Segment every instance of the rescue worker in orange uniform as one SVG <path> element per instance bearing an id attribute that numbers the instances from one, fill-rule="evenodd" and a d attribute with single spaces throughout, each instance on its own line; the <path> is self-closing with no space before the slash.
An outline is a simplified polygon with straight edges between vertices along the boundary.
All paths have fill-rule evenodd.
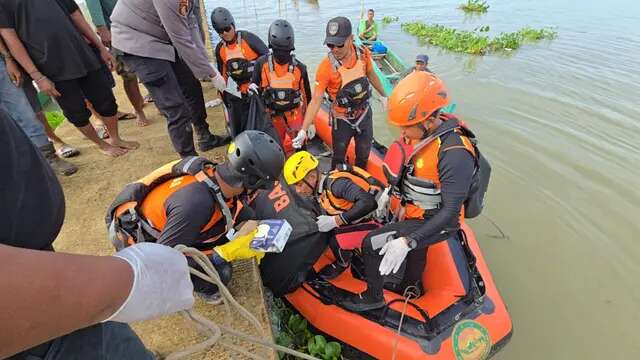
<path id="1" fill-rule="evenodd" d="M 374 177 L 361 168 L 343 164 L 338 165 L 335 169 L 326 174 L 322 174 L 318 169 L 319 163 L 318 159 L 307 151 L 298 151 L 286 160 L 283 170 L 283 175 L 287 184 L 295 188 L 296 192 L 303 197 L 316 199 L 322 207 L 324 214 L 317 217 L 317 224 L 319 232 L 328 232 L 345 225 L 356 224 L 372 215 L 377 207 L 376 197 L 382 190 L 383 185 Z M 330 242 L 330 246 L 337 259 L 335 263 L 329 265 L 320 271 L 319 275 L 326 279 L 334 278 L 344 271 L 349 266 L 352 255 L 351 251 L 340 249 L 334 237 Z"/>
<path id="2" fill-rule="evenodd" d="M 439 78 L 429 72 L 413 72 L 397 84 L 389 100 L 388 122 L 401 129 L 405 139 L 414 142 L 413 151 L 401 160 L 401 166 L 387 164 L 391 178 L 389 213 L 392 222 L 379 229 L 372 231 L 365 237 L 362 247 L 367 290 L 360 294 L 354 294 L 343 301 L 342 305 L 349 310 L 361 312 L 385 306 L 383 294 L 383 276 L 398 272 L 405 261 L 407 262 L 401 287 L 415 286 L 419 288 L 426 259 L 426 248 L 453 235 L 459 229 L 464 203 L 468 196 L 477 169 L 476 150 L 458 120 L 451 116 L 444 116 L 439 111 L 449 103 L 447 89 Z M 397 160 L 401 155 L 385 158 Z"/>
<path id="3" fill-rule="evenodd" d="M 286 154 L 293 152 L 292 141 L 301 127 L 306 107 L 311 100 L 311 93 L 307 70 L 306 66 L 295 57 L 294 50 L 294 33 L 292 25 L 286 20 L 280 19 L 273 22 L 269 27 L 268 36 L 269 53 L 257 59 L 251 87 L 255 86 L 262 95 L 267 112 L 271 115 L 271 119 L 283 145 Z"/>
<path id="4" fill-rule="evenodd" d="M 315 90 L 306 112 L 303 125 L 293 142 L 294 147 L 300 148 L 308 136 L 307 132 L 316 117 L 321 105 L 325 92 L 331 102 L 330 116 L 332 127 L 332 138 L 333 150 L 332 167 L 345 162 L 346 151 L 350 141 L 354 139 L 356 156 L 355 165 L 361 168 L 366 168 L 373 137 L 372 111 L 370 105 L 372 95 L 371 84 L 383 96 L 382 103 L 386 104 L 386 95 L 380 81 L 374 70 L 370 51 L 364 47 L 358 47 L 354 44 L 351 23 L 346 17 L 336 17 L 327 22 L 325 43 L 330 50 L 317 69 Z"/>
<path id="5" fill-rule="evenodd" d="M 228 129 L 232 137 L 244 130 L 248 130 L 247 126 L 251 103 L 247 91 L 255 69 L 255 63 L 258 58 L 268 53 L 268 48 L 258 36 L 246 30 L 236 30 L 236 25 L 233 17 L 228 9 L 221 7 L 216 7 L 211 14 L 211 23 L 214 29 L 222 39 L 217 45 L 214 52 L 218 69 L 227 83 L 231 77 L 237 85 L 241 98 L 226 91 L 222 92 L 222 99 L 225 105 Z"/>
<path id="6" fill-rule="evenodd" d="M 151 241 L 172 247 L 181 244 L 205 250 L 214 250 L 212 260 L 225 283 L 231 276 L 231 268 L 228 262 L 234 259 L 234 240 L 224 245 L 225 234 L 230 238 L 230 232 L 242 221 L 253 218 L 251 212 L 244 212 L 239 197 L 248 191 L 270 188 L 280 175 L 284 162 L 284 153 L 275 140 L 263 132 L 248 130 L 238 135 L 229 146 L 226 162 L 215 164 L 202 157 L 189 157 L 167 164 L 138 181 L 130 184 L 119 194 L 107 213 L 106 222 L 112 242 L 117 250 L 137 242 Z M 208 300 L 213 302 L 220 298 L 217 287 L 196 277 L 192 277 L 195 290 Z"/>

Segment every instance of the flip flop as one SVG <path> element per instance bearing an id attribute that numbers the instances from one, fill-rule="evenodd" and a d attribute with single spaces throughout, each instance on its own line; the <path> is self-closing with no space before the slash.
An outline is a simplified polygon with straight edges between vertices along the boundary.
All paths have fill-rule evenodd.
<path id="1" fill-rule="evenodd" d="M 129 113 L 119 113 L 118 116 L 118 120 L 120 121 L 127 120 L 131 120 L 136 118 L 137 117 L 135 114 Z"/>
<path id="2" fill-rule="evenodd" d="M 59 157 L 64 158 L 69 158 L 77 156 L 80 154 L 80 151 L 69 145 L 65 144 L 55 151 L 57 152 L 56 153 Z"/>

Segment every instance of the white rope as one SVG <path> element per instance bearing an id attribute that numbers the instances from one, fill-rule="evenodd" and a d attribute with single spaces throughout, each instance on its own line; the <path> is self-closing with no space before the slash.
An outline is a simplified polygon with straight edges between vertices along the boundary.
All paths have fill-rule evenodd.
<path id="1" fill-rule="evenodd" d="M 183 316 L 194 322 L 199 329 L 207 333 L 208 338 L 204 341 L 181 350 L 169 354 L 165 359 L 170 360 L 180 359 L 218 344 L 252 359 L 261 360 L 267 360 L 267 358 L 253 354 L 235 345 L 225 341 L 221 341 L 223 335 L 229 335 L 251 343 L 286 353 L 303 359 L 316 360 L 320 359 L 276 344 L 266 338 L 265 332 L 259 320 L 235 300 L 227 288 L 222 282 L 218 273 L 208 257 L 197 249 L 177 244 L 176 249 L 189 256 L 203 269 L 204 273 L 190 267 L 190 273 L 216 285 L 223 296 L 227 317 L 227 326 L 219 324 L 191 310 L 182 312 Z M 234 329 L 229 325 L 231 321 L 232 307 L 258 331 L 258 337 L 246 334 Z"/>
<path id="2" fill-rule="evenodd" d="M 403 296 L 406 298 L 403 303 L 403 307 L 399 323 L 396 334 L 392 351 L 392 360 L 395 360 L 397 355 L 397 349 L 401 335 L 400 334 L 407 307 L 409 301 L 417 296 L 417 288 L 413 286 L 410 286 L 405 289 Z M 414 293 L 414 289 L 416 290 Z"/>

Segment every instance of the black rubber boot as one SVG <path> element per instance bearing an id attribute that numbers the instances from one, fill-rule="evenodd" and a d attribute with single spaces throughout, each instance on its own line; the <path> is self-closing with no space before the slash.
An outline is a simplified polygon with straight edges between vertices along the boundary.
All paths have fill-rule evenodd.
<path id="1" fill-rule="evenodd" d="M 353 252 L 349 250 L 344 250 L 337 247 L 337 245 L 331 247 L 334 254 L 337 259 L 336 261 L 322 268 L 318 273 L 319 277 L 324 280 L 330 280 L 335 278 L 343 272 L 350 266 Z"/>
<path id="2" fill-rule="evenodd" d="M 351 311 L 356 312 L 362 312 L 375 309 L 381 308 L 385 306 L 385 302 L 382 295 L 378 296 L 372 296 L 366 292 L 359 294 L 354 294 L 345 299 L 341 301 L 341 305 L 345 308 Z"/>
<path id="3" fill-rule="evenodd" d="M 211 134 L 208 130 L 205 132 L 196 132 L 197 146 L 199 151 L 204 152 L 208 151 L 217 147 L 225 145 L 232 141 L 229 136 L 219 136 Z"/>
<path id="4" fill-rule="evenodd" d="M 65 176 L 69 176 L 77 172 L 78 168 L 74 165 L 64 160 L 57 156 L 55 149 L 52 143 L 50 143 L 41 147 L 40 150 L 51 167 L 57 174 L 60 174 Z"/>

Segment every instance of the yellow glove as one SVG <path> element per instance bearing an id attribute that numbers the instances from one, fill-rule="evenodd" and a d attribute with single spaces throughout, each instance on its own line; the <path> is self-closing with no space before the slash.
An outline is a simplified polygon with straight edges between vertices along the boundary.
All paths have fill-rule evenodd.
<path id="1" fill-rule="evenodd" d="M 238 236 L 234 239 L 223 245 L 215 247 L 215 251 L 224 259 L 228 262 L 235 260 L 248 259 L 255 257 L 259 263 L 266 253 L 251 249 L 249 245 L 257 232 L 257 228 L 247 234 Z"/>

